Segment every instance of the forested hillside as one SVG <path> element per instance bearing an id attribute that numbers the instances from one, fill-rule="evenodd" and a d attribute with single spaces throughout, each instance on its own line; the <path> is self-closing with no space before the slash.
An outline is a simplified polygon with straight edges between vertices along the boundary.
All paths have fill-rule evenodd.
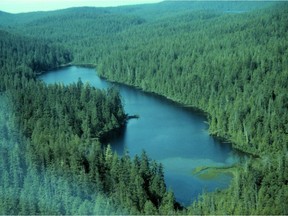
<path id="1" fill-rule="evenodd" d="M 76 8 L 51 12 L 33 13 L 30 17 L 25 14 L 16 15 L 0 13 L 0 25 L 4 30 L 0 31 L 0 51 L 1 89 L 3 98 L 10 98 L 11 106 L 17 121 L 11 117 L 19 132 L 21 140 L 25 138 L 25 151 L 2 149 L 3 155 L 21 154 L 25 165 L 19 165 L 25 174 L 18 178 L 10 159 L 3 157 L 2 176 L 5 187 L 17 195 L 26 187 L 25 178 L 33 178 L 36 171 L 41 177 L 45 166 L 50 176 L 62 169 L 69 170 L 63 174 L 75 179 L 68 183 L 80 182 L 79 192 L 74 196 L 67 185 L 64 197 L 69 197 L 77 200 L 73 211 L 67 210 L 69 206 L 65 200 L 55 207 L 57 213 L 73 214 L 79 208 L 86 210 L 105 202 L 107 208 L 103 208 L 103 214 L 112 212 L 162 214 L 174 213 L 205 214 L 288 214 L 288 184 L 288 97 L 287 93 L 288 79 L 288 5 L 285 1 L 280 3 L 262 2 L 172 2 L 168 1 L 161 4 L 100 9 L 94 8 Z M 235 174 L 233 182 L 228 189 L 203 195 L 189 207 L 183 210 L 179 209 L 171 192 L 166 191 L 161 165 L 149 161 L 145 152 L 140 158 L 130 159 L 127 155 L 122 158 L 112 154 L 111 149 L 101 150 L 98 138 L 104 133 L 123 124 L 125 120 L 125 116 L 118 93 L 112 89 L 107 92 L 102 92 L 80 82 L 67 87 L 59 85 L 47 86 L 35 80 L 35 73 L 65 64 L 70 62 L 77 64 L 94 64 L 100 75 L 114 81 L 138 87 L 146 91 L 157 93 L 182 104 L 200 109 L 207 113 L 210 133 L 232 141 L 234 147 L 254 156 Z M 20 213 L 51 213 L 37 204 L 30 210 L 8 196 L 9 190 L 4 190 L 4 196 L 9 200 L 1 208 L 3 213 L 19 213 L 8 210 L 16 206 Z M 2 134 L 8 133 L 12 125 L 3 127 Z M 57 178 L 50 181 L 61 185 Z M 35 170 L 28 170 L 32 163 Z M 40 179 L 32 181 L 39 185 Z M 109 194 L 109 201 L 103 199 Z M 86 214 L 98 212 L 83 212 Z M 101 192 L 96 194 L 92 190 Z"/>
<path id="2" fill-rule="evenodd" d="M 173 193 L 166 191 L 162 166 L 149 159 L 144 151 L 141 156 L 131 159 L 128 154 L 120 158 L 117 154 L 113 153 L 110 146 L 102 147 L 100 142 L 101 138 L 112 130 L 116 130 L 124 125 L 127 117 L 124 112 L 118 91 L 112 88 L 107 91 L 101 91 L 79 81 L 73 85 L 65 86 L 60 84 L 48 85 L 36 80 L 36 74 L 68 63 L 73 59 L 63 47 L 51 45 L 45 40 L 37 40 L 1 31 L 0 45 L 1 49 L 1 63 L 0 67 L 1 77 L 0 148 L 0 200 L 0 214 L 121 214 L 158 213 L 165 214 L 177 208 Z"/>
<path id="3" fill-rule="evenodd" d="M 98 67 L 100 74 L 113 80 L 140 87 L 145 90 L 155 92 L 182 103 L 200 108 L 209 113 L 211 133 L 217 135 L 231 139 L 239 149 L 258 155 L 262 153 L 286 150 L 288 144 L 284 142 L 288 132 L 287 122 L 288 118 L 287 101 L 287 91 L 288 61 L 287 24 L 288 20 L 287 7 L 264 10 L 259 14 L 221 15 L 214 13 L 194 13 L 186 14 L 175 19 L 154 24 L 147 30 L 146 25 L 121 34 L 116 52 L 104 56 Z"/>
<path id="4" fill-rule="evenodd" d="M 260 11 L 256 13 L 224 15 L 214 12 L 187 13 L 172 20 L 154 23 L 148 31 L 146 26 L 121 34 L 123 43 L 119 45 L 117 51 L 104 57 L 98 67 L 99 73 L 109 79 L 137 86 L 147 91 L 152 91 L 184 104 L 202 109 L 209 114 L 209 129 L 211 133 L 231 140 L 235 147 L 261 157 L 260 161 L 256 160 L 248 162 L 245 168 L 234 178 L 234 182 L 226 192 L 205 196 L 190 209 L 190 213 L 197 214 L 256 214 L 287 213 L 288 207 L 283 201 L 287 199 L 288 194 L 287 177 L 287 171 L 288 117 L 287 79 L 288 75 L 288 47 L 287 38 L 288 8 L 286 3 L 282 5 Z"/>
<path id="5" fill-rule="evenodd" d="M 6 31 L 0 29 L 0 69 L 1 73 L 0 88 L 2 91 L 14 85 L 17 81 L 16 79 L 28 78 L 34 78 L 36 73 L 44 71 L 50 68 L 54 68 L 66 63 L 70 62 L 72 58 L 71 53 L 59 46 L 51 46 L 41 40 L 35 39 L 32 40 L 26 37 L 21 37 L 15 34 L 12 34 Z"/>

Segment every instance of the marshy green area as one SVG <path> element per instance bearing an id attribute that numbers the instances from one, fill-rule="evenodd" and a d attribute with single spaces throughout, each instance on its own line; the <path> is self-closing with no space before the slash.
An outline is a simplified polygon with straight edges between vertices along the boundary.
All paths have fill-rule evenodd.
<path id="1" fill-rule="evenodd" d="M 220 167 L 222 166 L 217 167 L 201 166 L 197 167 L 192 171 L 192 175 L 196 176 L 201 179 L 206 180 L 210 180 L 215 179 L 222 175 L 228 175 L 233 177 L 235 172 L 238 172 L 239 167 L 238 165 L 234 165 L 232 166 L 226 166 Z"/>

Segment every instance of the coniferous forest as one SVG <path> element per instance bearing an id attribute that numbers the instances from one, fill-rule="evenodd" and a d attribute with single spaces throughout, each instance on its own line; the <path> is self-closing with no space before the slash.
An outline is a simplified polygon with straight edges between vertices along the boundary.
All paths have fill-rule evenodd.
<path id="1" fill-rule="evenodd" d="M 165 1 L 157 4 L 103 8 L 86 7 L 44 12 L 13 14 L 0 11 L 0 186 L 0 214 L 136 214 L 288 214 L 288 65 L 288 2 L 221 2 Z M 80 81 L 70 85 L 55 84 L 49 85 L 37 79 L 38 74 L 69 64 L 94 65 L 100 75 L 110 80 L 138 87 L 145 91 L 156 93 L 184 105 L 200 109 L 207 114 L 210 134 L 232 141 L 233 147 L 251 155 L 249 159 L 237 169 L 229 188 L 203 194 L 189 206 L 182 206 L 175 200 L 173 192 L 165 186 L 163 166 L 150 159 L 146 152 L 131 158 L 128 151 L 121 157 L 111 150 L 111 146 L 101 143 L 102 138 L 125 125 L 128 117 L 124 110 L 118 89 L 99 90 Z"/>

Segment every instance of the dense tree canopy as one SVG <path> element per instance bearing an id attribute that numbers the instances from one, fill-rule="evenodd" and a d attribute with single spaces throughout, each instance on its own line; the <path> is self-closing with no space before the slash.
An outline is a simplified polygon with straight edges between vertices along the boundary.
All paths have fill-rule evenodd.
<path id="1" fill-rule="evenodd" d="M 288 214 L 288 185 L 288 153 L 288 98 L 287 93 L 288 61 L 288 3 L 226 2 L 167 2 L 158 4 L 112 8 L 75 8 L 56 11 L 14 15 L 0 12 L 0 85 L 2 110 L 0 117 L 1 152 L 0 164 L 1 196 L 0 212 L 4 214 L 104 214 L 118 213 L 131 214 L 179 214 Z M 207 113 L 210 133 L 231 140 L 234 147 L 255 156 L 235 172 L 233 181 L 228 189 L 203 195 L 189 207 L 181 210 L 175 200 L 173 192 L 166 190 L 162 166 L 150 160 L 146 153 L 131 159 L 128 153 L 121 157 L 111 151 L 110 146 L 102 147 L 99 139 L 108 132 L 125 124 L 126 117 L 117 91 L 113 89 L 103 92 L 81 82 L 69 86 L 44 84 L 36 79 L 36 74 L 71 62 L 77 64 L 94 64 L 99 74 L 111 80 L 139 87 L 146 91 L 157 93 L 180 103 L 201 109 Z"/>
<path id="2" fill-rule="evenodd" d="M 211 133 L 217 135 L 231 139 L 236 147 L 257 155 L 262 153 L 287 149 L 287 142 L 284 142 L 288 132 L 287 123 L 287 78 L 288 62 L 287 24 L 288 18 L 287 13 L 287 7 L 282 8 L 276 8 L 272 11 L 264 10 L 260 14 L 221 15 L 213 13 L 193 13 L 182 16 L 176 19 L 154 24 L 147 32 L 147 26 L 123 33 L 119 41 L 128 41 L 119 43 L 115 52 L 104 56 L 98 67 L 100 74 L 110 79 L 141 87 L 142 89 L 164 95 L 176 101 L 200 108 L 209 113 Z"/>
<path id="3" fill-rule="evenodd" d="M 36 41 L 3 31 L 1 31 L 0 43 L 1 47 L 1 92 L 0 133 L 1 137 L 0 146 L 0 180 L 1 184 L 0 197 L 1 201 L 0 214 L 133 214 L 144 213 L 144 206 L 148 204 L 155 213 L 159 213 L 159 207 L 168 205 L 161 203 L 166 194 L 163 170 L 161 166 L 149 160 L 145 152 L 138 158 L 132 159 L 127 155 L 121 158 L 108 147 L 101 147 L 100 139 L 111 131 L 120 128 L 125 124 L 127 116 L 124 112 L 118 91 L 113 88 L 103 91 L 96 89 L 88 84 L 83 84 L 80 79 L 77 83 L 66 86 L 60 84 L 48 85 L 36 79 L 36 75 L 40 72 L 66 64 L 71 61 L 71 54 L 61 47 L 48 45 L 47 41 L 43 40 Z M 174 198 L 170 208 L 174 209 Z"/>

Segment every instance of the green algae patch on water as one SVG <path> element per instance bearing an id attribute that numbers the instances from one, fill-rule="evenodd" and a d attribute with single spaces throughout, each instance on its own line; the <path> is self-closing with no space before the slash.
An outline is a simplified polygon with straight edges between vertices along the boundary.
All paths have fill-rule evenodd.
<path id="1" fill-rule="evenodd" d="M 219 178 L 224 175 L 233 177 L 237 169 L 237 165 L 234 165 L 230 166 L 221 166 L 217 167 L 203 166 L 196 167 L 192 172 L 192 175 L 202 180 L 213 180 Z"/>

